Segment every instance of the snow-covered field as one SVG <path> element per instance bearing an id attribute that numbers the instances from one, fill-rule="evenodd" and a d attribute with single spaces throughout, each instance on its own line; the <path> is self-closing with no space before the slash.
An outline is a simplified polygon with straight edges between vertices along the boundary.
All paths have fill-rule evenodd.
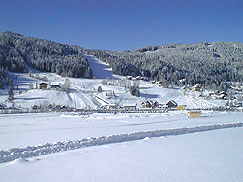
<path id="1" fill-rule="evenodd" d="M 19 152 L 23 154 L 31 153 L 39 151 L 39 156 L 28 158 L 20 158 L 13 161 L 0 164 L 0 175 L 1 181 L 121 181 L 234 181 L 239 182 L 243 180 L 242 159 L 243 161 L 243 149 L 242 145 L 243 127 L 237 127 L 221 129 L 214 128 L 223 124 L 232 123 L 228 126 L 232 127 L 234 123 L 243 123 L 243 113 L 239 112 L 204 112 L 202 118 L 192 119 L 187 119 L 185 111 L 172 111 L 167 113 L 155 114 L 94 114 L 85 116 L 75 113 L 71 114 L 51 113 L 12 115 L 0 115 L 0 159 L 6 159 L 6 151 L 11 151 L 13 157 Z M 164 136 L 160 134 L 158 137 L 145 137 L 151 135 L 151 132 L 158 133 L 159 130 L 170 131 L 172 135 Z M 91 145 L 87 145 L 85 148 L 77 149 L 72 144 L 81 145 L 80 141 L 85 142 L 91 141 Z M 43 153 L 43 145 L 48 150 L 53 149 L 53 145 L 58 147 L 54 154 Z M 68 142 L 73 147 L 68 151 L 64 152 L 58 149 L 64 149 Z M 208 131 L 196 126 L 204 126 L 211 127 L 212 131 Z M 197 133 L 190 133 L 190 129 L 195 128 L 199 129 Z M 185 128 L 182 130 L 174 130 L 179 128 Z M 174 132 L 180 135 L 173 136 Z M 107 140 L 109 144 L 103 142 Z"/>

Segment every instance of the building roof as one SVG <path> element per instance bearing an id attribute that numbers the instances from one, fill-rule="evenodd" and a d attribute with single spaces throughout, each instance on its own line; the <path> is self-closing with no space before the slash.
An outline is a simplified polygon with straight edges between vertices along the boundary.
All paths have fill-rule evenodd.
<path id="1" fill-rule="evenodd" d="M 51 81 L 50 86 L 60 86 L 60 83 L 56 82 L 52 82 Z"/>
<path id="2" fill-rule="evenodd" d="M 39 83 L 39 85 L 48 85 L 48 84 L 44 82 L 40 82 L 42 83 Z"/>
<path id="3" fill-rule="evenodd" d="M 201 113 L 201 111 L 189 111 L 186 113 Z"/>
<path id="4" fill-rule="evenodd" d="M 136 107 L 138 105 L 136 104 L 129 104 L 131 105 L 126 104 L 122 106 L 125 107 Z"/>
<path id="5" fill-rule="evenodd" d="M 173 100 L 171 100 L 167 102 L 166 105 L 170 103 L 170 102 L 174 105 L 179 105 Z"/>

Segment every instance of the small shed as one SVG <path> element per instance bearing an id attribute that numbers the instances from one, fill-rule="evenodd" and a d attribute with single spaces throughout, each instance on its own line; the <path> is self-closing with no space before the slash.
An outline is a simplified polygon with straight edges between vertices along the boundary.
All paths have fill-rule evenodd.
<path id="1" fill-rule="evenodd" d="M 190 111 L 186 114 L 188 114 L 188 118 L 200 118 L 201 116 L 201 111 Z"/>
<path id="2" fill-rule="evenodd" d="M 186 105 L 179 105 L 178 107 L 177 105 L 177 110 L 185 110 L 186 109 Z"/>
<path id="3" fill-rule="evenodd" d="M 39 88 L 42 89 L 47 89 L 48 84 L 43 82 L 39 84 Z"/>

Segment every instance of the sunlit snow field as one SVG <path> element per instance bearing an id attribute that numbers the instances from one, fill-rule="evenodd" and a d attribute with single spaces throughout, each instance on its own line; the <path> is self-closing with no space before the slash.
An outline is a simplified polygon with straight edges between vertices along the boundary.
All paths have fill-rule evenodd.
<path id="1" fill-rule="evenodd" d="M 145 138 L 141 140 L 90 147 L 47 155 L 43 155 L 35 157 L 17 159 L 13 161 L 0 164 L 0 175 L 1 181 L 200 181 L 232 181 L 241 182 L 243 179 L 243 168 L 242 164 L 243 158 L 243 128 L 229 128 L 183 135 L 151 138 Z M 203 112 L 202 118 L 192 119 L 188 119 L 185 111 L 172 111 L 167 113 L 141 114 L 93 114 L 84 116 L 77 113 L 56 113 L 26 114 L 0 115 L 0 150 L 6 150 L 9 148 L 33 146 L 48 143 L 100 136 L 105 136 L 117 134 L 124 134 L 139 131 L 180 128 L 185 127 L 203 126 L 215 124 L 243 122 L 243 113 L 237 112 Z"/>

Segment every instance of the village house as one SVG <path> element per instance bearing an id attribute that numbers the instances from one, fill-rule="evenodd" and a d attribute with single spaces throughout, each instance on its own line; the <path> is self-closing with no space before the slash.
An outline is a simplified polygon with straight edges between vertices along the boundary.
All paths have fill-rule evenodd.
<path id="1" fill-rule="evenodd" d="M 227 94 L 221 94 L 217 97 L 220 99 L 226 99 L 227 98 Z"/>
<path id="2" fill-rule="evenodd" d="M 60 84 L 56 82 L 52 82 L 51 84 L 50 82 L 50 88 L 53 89 L 57 90 L 61 88 Z"/>
<path id="3" fill-rule="evenodd" d="M 165 105 L 167 105 L 169 109 L 170 108 L 175 108 L 179 105 L 173 100 L 168 101 Z"/>
<path id="4" fill-rule="evenodd" d="M 151 100 L 146 100 L 148 101 L 144 101 L 141 103 L 141 107 L 144 108 L 154 108 L 159 106 L 159 103 L 157 101 Z"/>
<path id="5" fill-rule="evenodd" d="M 137 80 L 141 80 L 141 76 L 137 76 L 136 79 Z"/>
<path id="6" fill-rule="evenodd" d="M 132 76 L 127 76 L 127 78 L 126 76 L 127 80 L 132 80 Z"/>
<path id="7" fill-rule="evenodd" d="M 200 91 L 201 87 L 200 88 L 200 84 L 197 84 L 193 86 L 192 90 L 195 91 Z"/>
<path id="8" fill-rule="evenodd" d="M 48 85 L 47 83 L 42 82 L 39 84 L 39 88 L 42 89 L 47 89 Z"/>
<path id="9" fill-rule="evenodd" d="M 5 104 L 1 103 L 0 106 L 0 110 L 3 110 L 7 108 L 7 106 Z"/>
<path id="10" fill-rule="evenodd" d="M 32 106 L 33 111 L 34 110 L 37 110 L 39 107 L 36 105 Z"/>
<path id="11" fill-rule="evenodd" d="M 162 85 L 162 81 L 157 81 L 156 84 L 158 85 Z"/>

